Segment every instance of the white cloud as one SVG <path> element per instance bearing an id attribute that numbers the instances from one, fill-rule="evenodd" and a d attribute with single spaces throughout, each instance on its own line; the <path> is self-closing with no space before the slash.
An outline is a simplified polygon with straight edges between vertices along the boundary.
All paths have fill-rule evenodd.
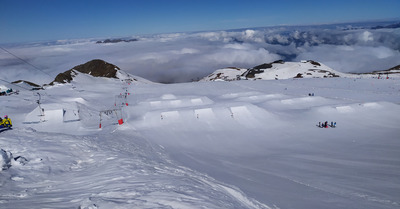
<path id="1" fill-rule="evenodd" d="M 138 41 L 126 43 L 102 44 L 95 44 L 95 40 L 65 40 L 54 42 L 50 44 L 17 46 L 9 48 L 10 51 L 51 75 L 51 77 L 38 71 L 5 52 L 0 53 L 0 70 L 8 72 L 2 75 L 6 79 L 12 81 L 20 79 L 28 80 L 39 83 L 49 83 L 56 75 L 93 59 L 102 59 L 118 66 L 128 72 L 154 81 L 173 82 L 184 82 L 196 78 L 205 76 L 220 68 L 233 66 L 237 67 L 248 68 L 267 62 L 283 59 L 287 61 L 309 59 L 319 61 L 337 70 L 345 72 L 365 72 L 386 69 L 399 64 L 400 36 L 400 29 L 386 30 L 339 30 L 314 28 L 288 27 L 275 27 L 277 28 L 191 33 L 181 33 L 152 35 L 137 37 Z"/>
<path id="2" fill-rule="evenodd" d="M 42 52 L 45 53 L 49 54 L 52 53 L 63 53 L 70 52 L 74 51 L 74 49 L 70 47 L 60 46 L 50 46 L 52 47 L 44 48 L 43 47 Z"/>
<path id="3" fill-rule="evenodd" d="M 250 39 L 254 37 L 252 36 L 254 36 L 256 32 L 253 30 L 245 30 L 244 33 L 245 38 Z"/>
<path id="4" fill-rule="evenodd" d="M 371 32 L 367 31 L 366 31 L 361 34 L 360 35 L 360 39 L 365 42 L 373 41 L 374 40 L 373 35 Z"/>
<path id="5" fill-rule="evenodd" d="M 377 58 L 380 59 L 384 59 L 389 58 L 389 59 L 394 57 L 398 57 L 399 53 L 398 51 L 395 51 L 386 47 L 380 46 L 381 47 L 377 47 L 371 52 L 374 53 L 375 53 Z"/>
<path id="6" fill-rule="evenodd" d="M 317 60 L 323 63 L 336 70 L 344 72 L 353 72 L 362 73 L 369 72 L 377 70 L 385 70 L 390 68 L 399 64 L 400 56 L 400 52 L 383 46 L 378 47 L 364 46 L 342 46 L 326 45 L 317 46 L 308 48 L 305 52 L 299 55 L 296 59 L 301 60 L 308 59 L 312 59 Z"/>
<path id="7" fill-rule="evenodd" d="M 259 63 L 271 62 L 277 60 L 281 58 L 280 56 L 272 53 L 262 48 L 256 49 L 246 49 L 245 47 L 241 48 L 227 48 L 225 47 L 211 54 L 205 55 L 205 59 L 217 64 L 223 64 L 227 66 L 236 65 L 242 65 L 236 67 L 251 66 L 251 65 L 255 66 L 255 63 Z"/>
<path id="8" fill-rule="evenodd" d="M 244 50 L 251 50 L 255 48 L 251 46 L 253 45 L 248 44 L 244 44 L 234 43 L 232 44 L 227 44 L 222 47 L 225 49 L 229 49 Z"/>
<path id="9" fill-rule="evenodd" d="M 354 47 L 345 45 L 340 45 L 335 47 L 340 51 L 353 51 L 356 49 Z"/>
<path id="10" fill-rule="evenodd" d="M 191 54 L 196 54 L 200 52 L 199 50 L 192 48 L 184 48 L 180 50 L 176 50 L 170 51 L 173 53 L 178 55 Z"/>

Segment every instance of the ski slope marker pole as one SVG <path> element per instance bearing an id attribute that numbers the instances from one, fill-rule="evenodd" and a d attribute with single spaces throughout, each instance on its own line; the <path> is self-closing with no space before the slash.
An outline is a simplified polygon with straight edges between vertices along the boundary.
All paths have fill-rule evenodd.
<path id="1" fill-rule="evenodd" d="M 99 114 L 100 116 L 100 120 L 99 127 L 101 130 L 101 120 L 102 122 L 101 116 L 102 112 L 100 112 Z"/>

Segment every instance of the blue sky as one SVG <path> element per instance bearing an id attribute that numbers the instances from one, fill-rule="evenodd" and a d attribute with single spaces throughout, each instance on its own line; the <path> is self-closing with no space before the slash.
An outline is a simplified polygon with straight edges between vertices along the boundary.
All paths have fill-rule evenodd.
<path id="1" fill-rule="evenodd" d="M 11 43 L 68 39 L 103 37 L 118 37 L 145 34 L 231 29 L 240 28 L 269 26 L 286 24 L 291 25 L 329 23 L 394 18 L 400 17 L 400 0 L 337 0 L 333 1 L 315 0 L 283 0 L 279 1 L 257 0 L 230 1 L 226 0 L 145 0 L 139 1 L 81 0 L 0 0 L 0 43 Z"/>

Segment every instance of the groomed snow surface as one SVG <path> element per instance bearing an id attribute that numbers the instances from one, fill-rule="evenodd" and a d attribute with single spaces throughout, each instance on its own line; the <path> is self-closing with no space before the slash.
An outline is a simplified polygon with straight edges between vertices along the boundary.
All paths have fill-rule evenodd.
<path id="1" fill-rule="evenodd" d="M 261 81 L 205 82 L 174 84 L 137 83 L 128 84 L 115 79 L 93 78 L 82 75 L 70 84 L 53 86 L 40 91 L 43 115 L 36 102 L 38 96 L 34 93 L 21 89 L 20 94 L 0 98 L 1 114 L 7 114 L 13 121 L 13 129 L 0 132 L 1 163 L 0 180 L 0 208 L 79 208 L 83 209 L 108 208 L 283 208 L 400 208 L 400 80 L 332 78 L 326 79 L 296 79 Z M 336 128 L 318 128 L 318 122 L 337 122 Z M 116 95 L 124 95 L 126 88 L 129 93 L 125 99 Z M 118 125 L 120 118 L 125 123 Z"/>

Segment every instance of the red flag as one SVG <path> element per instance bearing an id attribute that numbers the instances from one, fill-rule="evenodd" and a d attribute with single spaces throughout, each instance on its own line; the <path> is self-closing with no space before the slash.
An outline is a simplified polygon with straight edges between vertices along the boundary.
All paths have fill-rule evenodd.
<path id="1" fill-rule="evenodd" d="M 122 118 L 118 120 L 119 125 L 122 125 L 123 123 L 123 119 Z"/>

